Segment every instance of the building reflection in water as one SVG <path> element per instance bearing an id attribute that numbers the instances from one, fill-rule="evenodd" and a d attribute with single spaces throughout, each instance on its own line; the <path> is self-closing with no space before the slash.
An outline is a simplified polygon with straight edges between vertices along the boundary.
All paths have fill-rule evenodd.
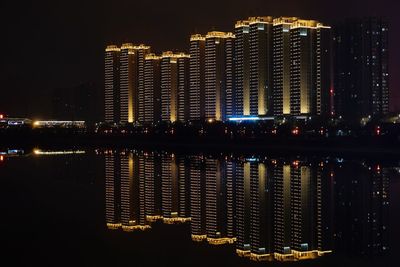
<path id="1" fill-rule="evenodd" d="M 104 151 L 106 180 L 106 221 L 108 228 L 129 231 L 150 229 L 153 221 L 161 221 L 167 224 L 190 223 L 192 240 L 198 242 L 207 242 L 212 245 L 234 244 L 238 255 L 256 261 L 265 261 L 269 260 L 290 261 L 316 258 L 337 250 L 360 254 L 375 255 L 388 250 L 387 237 L 388 191 L 389 181 L 384 169 L 379 165 L 372 166 L 354 162 L 290 160 L 259 158 L 235 158 L 226 156 L 212 157 L 202 155 L 186 156 L 167 153 L 132 151 Z"/>

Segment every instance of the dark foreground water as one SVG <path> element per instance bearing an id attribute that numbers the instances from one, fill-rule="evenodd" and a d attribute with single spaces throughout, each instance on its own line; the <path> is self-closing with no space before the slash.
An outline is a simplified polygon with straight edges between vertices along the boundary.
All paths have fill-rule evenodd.
<path id="1" fill-rule="evenodd" d="M 15 151 L 3 149 L 0 153 L 0 189 L 2 262 L 9 262 L 8 266 L 260 266 L 398 266 L 397 260 L 400 246 L 400 159 L 377 157 L 368 159 L 306 156 L 243 155 L 180 153 L 134 150 L 41 150 Z"/>

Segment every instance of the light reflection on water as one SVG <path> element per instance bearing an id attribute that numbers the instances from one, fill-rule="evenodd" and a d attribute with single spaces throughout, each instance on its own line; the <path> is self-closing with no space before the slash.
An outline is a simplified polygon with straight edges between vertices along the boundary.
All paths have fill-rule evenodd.
<path id="1" fill-rule="evenodd" d="M 136 231 L 151 231 L 152 225 L 156 220 L 168 224 L 190 224 L 190 232 L 186 235 L 195 242 L 206 242 L 210 245 L 218 245 L 229 244 L 235 247 L 237 255 L 256 261 L 295 261 L 316 258 L 342 251 L 363 255 L 384 255 L 389 249 L 388 238 L 389 174 L 393 169 L 379 164 L 339 159 L 293 159 L 261 157 L 244 157 L 227 155 L 209 156 L 201 154 L 186 155 L 163 152 L 148 152 L 132 150 L 97 150 L 98 154 L 105 155 L 105 182 L 106 223 L 109 230 Z"/>

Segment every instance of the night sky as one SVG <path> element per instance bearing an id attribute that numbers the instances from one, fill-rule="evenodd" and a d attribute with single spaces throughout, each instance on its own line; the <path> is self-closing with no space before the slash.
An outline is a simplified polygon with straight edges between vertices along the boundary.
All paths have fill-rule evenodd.
<path id="1" fill-rule="evenodd" d="M 204 33 L 210 30 L 232 30 L 236 20 L 258 15 L 287 16 L 297 16 L 307 19 L 317 19 L 328 24 L 349 17 L 372 16 L 383 16 L 388 18 L 390 23 L 390 65 L 391 109 L 400 110 L 400 18 L 399 14 L 400 4 L 394 0 L 277 0 L 273 1 L 265 0 L 210 0 L 194 1 L 184 0 L 154 1 L 150 0 L 138 1 L 119 0 L 107 1 L 96 0 L 38 1 L 1 1 L 0 6 L 1 35 L 0 86 L 0 111 L 15 116 L 26 116 L 36 118 L 50 118 L 51 106 L 51 92 L 57 88 L 69 88 L 87 82 L 95 83 L 101 94 L 103 89 L 104 63 L 104 48 L 107 44 L 124 42 L 143 43 L 151 45 L 154 51 L 159 52 L 166 50 L 188 50 L 189 35 L 196 32 Z"/>

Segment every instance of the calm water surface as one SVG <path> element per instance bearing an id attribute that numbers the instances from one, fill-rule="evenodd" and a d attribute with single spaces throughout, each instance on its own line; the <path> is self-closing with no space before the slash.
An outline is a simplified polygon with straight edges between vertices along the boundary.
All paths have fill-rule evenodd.
<path id="1" fill-rule="evenodd" d="M 38 150 L 15 151 L 8 149 L 0 149 L 0 187 L 3 240 L 2 260 L 12 262 L 11 266 L 131 266 L 308 266 L 397 266 L 396 257 L 399 250 L 400 200 L 400 166 L 398 158 L 376 158 L 372 159 L 304 156 L 244 155 L 220 153 L 207 154 L 133 150 L 129 149 L 120 150 Z"/>

